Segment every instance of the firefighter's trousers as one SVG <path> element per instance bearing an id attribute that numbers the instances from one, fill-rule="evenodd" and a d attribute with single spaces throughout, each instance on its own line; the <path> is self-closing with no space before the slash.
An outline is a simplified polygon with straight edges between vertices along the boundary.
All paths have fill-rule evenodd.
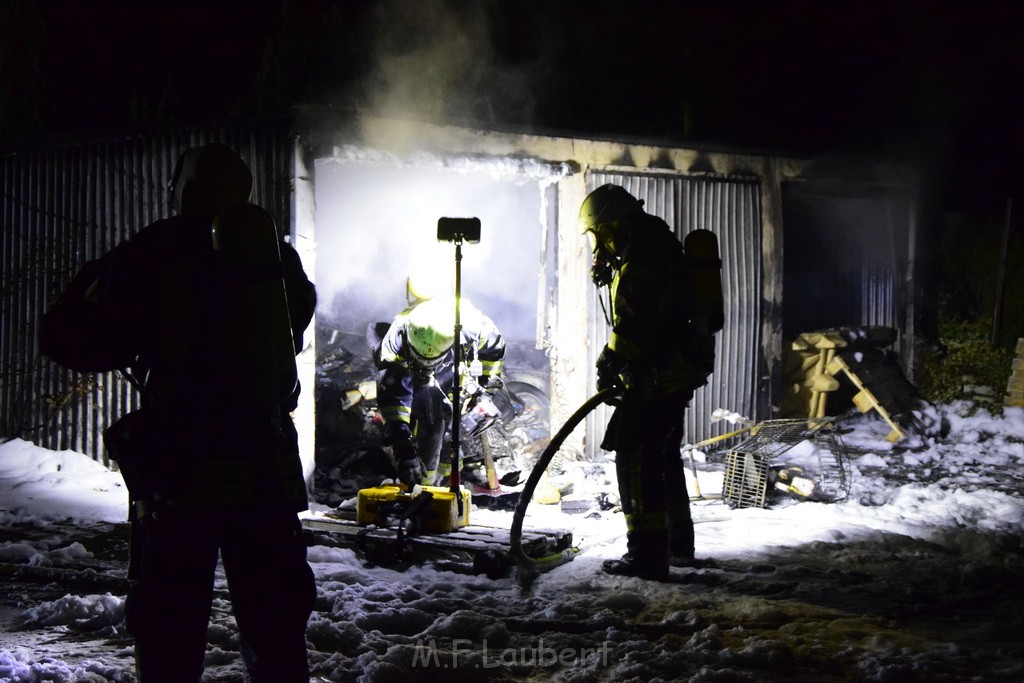
<path id="1" fill-rule="evenodd" d="M 449 465 L 442 478 L 447 479 L 447 474 L 450 470 L 450 453 L 445 453 L 444 463 L 441 462 L 443 452 L 450 449 L 445 448 L 453 417 L 453 407 L 444 390 L 436 385 L 417 388 L 412 409 L 412 425 L 418 454 L 424 466 L 425 473 L 424 484 L 435 485 L 439 483 L 440 473 L 444 464 Z"/>
<path id="2" fill-rule="evenodd" d="M 136 640 L 136 662 L 142 683 L 199 681 L 202 675 L 218 551 L 226 574 L 234 614 L 239 628 L 243 659 L 252 681 L 309 682 L 305 630 L 317 594 L 313 574 L 306 560 L 306 548 L 297 514 L 286 506 L 264 506 L 254 504 L 216 509 L 158 511 L 132 523 L 134 586 L 126 601 L 126 626 Z"/>
<path id="3" fill-rule="evenodd" d="M 627 395 L 612 417 L 602 445 L 603 449 L 616 451 L 616 468 L 621 504 L 627 523 L 627 546 L 629 554 L 640 562 L 665 563 L 669 555 L 692 557 L 694 552 L 694 533 L 685 478 L 685 466 L 679 454 L 684 434 L 684 414 L 693 391 L 685 391 L 656 397 L 650 400 L 636 400 Z"/>

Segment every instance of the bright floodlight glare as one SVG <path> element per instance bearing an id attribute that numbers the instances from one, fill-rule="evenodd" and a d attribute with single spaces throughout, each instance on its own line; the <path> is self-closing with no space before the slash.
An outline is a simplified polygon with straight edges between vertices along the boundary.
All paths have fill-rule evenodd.
<path id="1" fill-rule="evenodd" d="M 486 232 L 485 239 L 465 251 L 462 266 L 462 296 L 495 320 L 508 340 L 533 340 L 536 334 L 539 281 L 538 263 L 542 252 L 542 186 L 540 180 L 487 172 L 479 163 L 468 171 L 401 166 L 396 164 L 329 160 L 316 162 L 316 284 L 318 292 L 318 324 L 360 335 L 368 323 L 389 320 L 408 305 L 408 280 L 428 270 L 440 284 L 432 289 L 450 293 L 454 291 L 453 245 L 436 240 L 439 216 L 478 217 Z"/>

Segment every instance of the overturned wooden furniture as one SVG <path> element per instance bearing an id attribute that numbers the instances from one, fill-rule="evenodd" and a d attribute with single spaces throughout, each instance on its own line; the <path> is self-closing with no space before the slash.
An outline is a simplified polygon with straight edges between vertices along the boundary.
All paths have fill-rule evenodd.
<path id="1" fill-rule="evenodd" d="M 833 412 L 840 411 L 839 398 L 849 399 L 862 414 L 873 410 L 888 424 L 891 430 L 886 438 L 895 444 L 906 436 L 905 422 L 913 422 L 913 411 L 919 398 L 915 387 L 906 379 L 893 354 L 883 350 L 895 341 L 895 330 L 883 327 L 860 327 L 829 330 L 801 334 L 793 341 L 785 360 L 784 372 L 787 388 L 783 398 L 782 417 L 797 417 L 822 418 L 828 416 L 830 406 Z M 836 399 L 829 407 L 829 397 Z"/>

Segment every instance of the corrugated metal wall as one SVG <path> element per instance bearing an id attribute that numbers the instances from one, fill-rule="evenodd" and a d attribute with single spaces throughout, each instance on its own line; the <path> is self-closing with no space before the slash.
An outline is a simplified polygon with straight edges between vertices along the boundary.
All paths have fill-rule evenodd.
<path id="1" fill-rule="evenodd" d="M 620 184 L 645 203 L 645 210 L 666 220 L 680 238 L 693 229 L 709 229 L 717 235 L 723 264 L 722 278 L 725 303 L 725 327 L 718 336 L 715 369 L 708 385 L 697 391 L 686 416 L 686 440 L 692 443 L 734 429 L 726 422 L 710 423 L 713 410 L 723 408 L 754 419 L 759 353 L 761 342 L 761 246 L 760 181 L 719 178 L 594 172 L 587 177 L 588 191 L 606 183 Z M 596 296 L 592 300 L 590 340 L 593 356 L 590 360 L 590 368 L 607 340 L 609 331 Z M 612 411 L 603 405 L 592 413 L 587 424 L 587 450 L 596 449 Z"/>
<path id="2" fill-rule="evenodd" d="M 252 200 L 270 211 L 284 234 L 291 229 L 291 177 L 293 166 L 293 144 L 289 137 L 289 121 L 279 120 L 206 128 L 181 129 L 113 139 L 46 145 L 0 155 L 0 218 L 2 225 L 0 264 L 0 439 L 21 437 L 50 449 L 71 449 L 86 453 L 108 465 L 100 440 L 104 427 L 138 404 L 134 390 L 114 372 L 96 375 L 71 372 L 42 357 L 37 350 L 40 316 L 84 262 L 98 257 L 151 221 L 170 215 L 164 192 L 178 156 L 188 147 L 218 140 L 232 146 L 252 167 L 256 181 Z"/>

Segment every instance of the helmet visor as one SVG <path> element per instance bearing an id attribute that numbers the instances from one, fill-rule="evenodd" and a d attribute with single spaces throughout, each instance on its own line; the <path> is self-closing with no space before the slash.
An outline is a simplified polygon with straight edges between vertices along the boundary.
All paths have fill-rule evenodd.
<path id="1" fill-rule="evenodd" d="M 613 222 L 597 223 L 590 227 L 586 232 L 590 241 L 591 250 L 595 254 L 601 251 L 605 251 L 611 254 L 615 254 L 615 237 L 620 224 L 617 220 Z"/>
<path id="2" fill-rule="evenodd" d="M 409 347 L 413 357 L 419 365 L 432 369 L 441 364 L 450 349 L 450 347 L 441 352 L 440 354 L 432 357 L 427 356 L 423 354 L 417 349 L 415 345 L 410 344 Z"/>

